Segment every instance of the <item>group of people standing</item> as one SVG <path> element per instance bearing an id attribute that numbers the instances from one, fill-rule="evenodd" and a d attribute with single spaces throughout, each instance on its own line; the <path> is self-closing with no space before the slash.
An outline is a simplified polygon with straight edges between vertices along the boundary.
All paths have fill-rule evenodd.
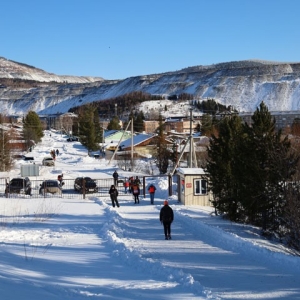
<path id="1" fill-rule="evenodd" d="M 50 151 L 50 154 L 55 161 L 56 156 L 60 155 L 59 154 L 59 150 L 58 149 L 54 150 L 54 149 Z"/>
<path id="2" fill-rule="evenodd" d="M 139 195 L 140 197 L 140 186 L 141 182 L 137 175 L 134 179 L 133 175 L 132 177 L 131 177 L 123 183 L 124 187 L 125 191 L 124 189 L 125 194 L 130 193 L 133 195 L 135 204 L 139 204 L 140 202 Z M 150 197 L 150 203 L 154 205 L 154 199 L 156 188 L 152 183 L 148 188 L 148 190 Z M 119 175 L 115 170 L 113 174 L 114 181 L 114 185 L 111 186 L 109 193 L 111 196 L 111 189 L 116 190 L 118 185 Z M 114 207 L 114 204 L 115 200 L 114 200 L 113 205 Z M 113 201 L 112 197 L 111 200 Z"/>
<path id="3" fill-rule="evenodd" d="M 174 213 L 167 200 L 165 200 L 163 206 L 160 211 L 159 218 L 162 225 L 163 223 L 165 239 L 170 241 L 171 237 L 171 225 L 174 219 Z M 139 205 L 140 185 L 140 180 L 137 175 L 136 178 L 131 177 L 123 183 L 125 190 L 125 194 L 130 193 L 134 196 L 134 203 Z M 118 191 L 117 189 L 119 176 L 116 170 L 113 174 L 114 181 L 114 185 L 111 185 L 109 192 L 113 207 L 120 207 L 118 200 Z M 149 185 L 148 190 L 150 197 L 150 202 L 153 206 L 154 202 L 154 199 L 156 188 L 153 184 Z"/>

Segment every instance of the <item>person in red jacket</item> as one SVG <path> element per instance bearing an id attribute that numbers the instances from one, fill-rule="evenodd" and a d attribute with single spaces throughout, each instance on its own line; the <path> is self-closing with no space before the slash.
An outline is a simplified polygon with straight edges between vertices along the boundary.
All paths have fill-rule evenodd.
<path id="1" fill-rule="evenodd" d="M 150 203 L 153 204 L 154 204 L 154 197 L 156 189 L 156 187 L 152 184 L 151 184 L 148 189 L 148 190 L 150 197 Z"/>
<path id="2" fill-rule="evenodd" d="M 127 194 L 129 186 L 129 181 L 125 180 L 127 181 L 124 182 L 125 194 Z"/>

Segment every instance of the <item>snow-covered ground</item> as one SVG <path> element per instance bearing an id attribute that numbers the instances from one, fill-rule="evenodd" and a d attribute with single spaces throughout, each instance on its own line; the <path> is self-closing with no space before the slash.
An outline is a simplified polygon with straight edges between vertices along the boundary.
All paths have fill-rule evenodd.
<path id="1" fill-rule="evenodd" d="M 231 223 L 214 215 L 210 207 L 182 206 L 174 195 L 168 200 L 175 213 L 175 219 L 172 225 L 172 240 L 164 240 L 163 228 L 159 221 L 159 212 L 167 194 L 167 183 L 163 180 L 153 180 L 157 188 L 155 204 L 151 206 L 148 196 L 136 206 L 130 196 L 119 197 L 120 208 L 112 208 L 109 196 L 98 198 L 92 195 L 85 199 L 77 198 L 33 198 L 29 197 L 1 198 L 0 215 L 0 288 L 2 300 L 63 299 L 170 299 L 174 300 L 195 299 L 300 299 L 300 258 L 281 245 L 260 237 L 258 228 Z M 42 178 L 55 179 L 61 170 L 67 178 L 74 178 L 79 175 L 91 175 L 95 178 L 110 177 L 116 166 L 105 160 L 97 160 L 87 157 L 87 153 L 78 142 L 67 143 L 64 136 L 54 133 L 46 134 L 42 143 L 35 148 L 32 154 L 39 162 L 52 148 L 61 150 L 55 168 L 43 167 L 40 172 Z M 20 176 L 20 166 L 16 164 L 16 169 L 10 172 L 10 177 Z M 123 171 L 118 169 L 120 175 L 127 175 Z"/>

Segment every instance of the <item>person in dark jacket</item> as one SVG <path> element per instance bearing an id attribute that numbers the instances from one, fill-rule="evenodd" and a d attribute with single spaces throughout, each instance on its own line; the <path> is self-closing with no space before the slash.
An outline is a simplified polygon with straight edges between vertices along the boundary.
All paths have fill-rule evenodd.
<path id="1" fill-rule="evenodd" d="M 141 184 L 141 182 L 139 178 L 138 177 L 137 175 L 136 178 L 134 180 L 134 184 L 139 185 Z"/>
<path id="2" fill-rule="evenodd" d="M 117 186 L 118 182 L 118 178 L 119 176 L 117 172 L 118 171 L 114 171 L 113 175 L 114 181 L 114 185 Z"/>
<path id="3" fill-rule="evenodd" d="M 139 186 L 137 184 L 133 184 L 131 188 L 132 189 L 132 193 L 134 197 L 135 204 L 139 204 L 139 200 L 140 190 Z"/>
<path id="4" fill-rule="evenodd" d="M 120 206 L 117 199 L 118 195 L 118 191 L 113 184 L 112 186 L 111 184 L 111 187 L 109 191 L 110 197 L 112 202 L 112 206 L 115 207 L 116 204 L 118 208 Z"/>
<path id="5" fill-rule="evenodd" d="M 168 201 L 166 199 L 164 202 L 164 206 L 161 208 L 160 213 L 160 222 L 163 224 L 164 228 L 165 239 L 168 240 L 172 239 L 171 238 L 171 223 L 173 222 L 174 218 L 174 214 L 172 208 L 168 205 Z"/>

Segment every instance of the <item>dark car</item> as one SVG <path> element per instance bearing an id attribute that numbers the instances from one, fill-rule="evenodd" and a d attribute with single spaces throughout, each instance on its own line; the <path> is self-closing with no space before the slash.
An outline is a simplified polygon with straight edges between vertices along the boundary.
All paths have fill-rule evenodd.
<path id="1" fill-rule="evenodd" d="M 47 193 L 53 194 L 57 194 L 61 195 L 62 194 L 62 190 L 61 185 L 57 180 L 44 180 L 40 186 L 39 192 L 41 195 L 45 195 Z"/>
<path id="2" fill-rule="evenodd" d="M 86 193 L 94 193 L 98 192 L 98 188 L 96 182 L 92 179 L 89 177 L 78 177 L 75 179 L 74 186 L 75 191 L 77 191 L 81 193 L 85 192 Z"/>
<path id="3" fill-rule="evenodd" d="M 7 185 L 5 191 L 6 196 L 8 196 L 8 194 L 18 194 L 31 195 L 31 182 L 29 178 L 27 177 L 23 178 L 13 178 Z"/>
<path id="4" fill-rule="evenodd" d="M 70 142 L 75 141 L 79 141 L 79 138 L 75 136 L 74 136 L 67 138 L 67 141 Z"/>
<path id="5" fill-rule="evenodd" d="M 26 156 L 25 155 L 23 159 L 25 160 L 23 161 L 34 162 L 34 157 Z"/>

